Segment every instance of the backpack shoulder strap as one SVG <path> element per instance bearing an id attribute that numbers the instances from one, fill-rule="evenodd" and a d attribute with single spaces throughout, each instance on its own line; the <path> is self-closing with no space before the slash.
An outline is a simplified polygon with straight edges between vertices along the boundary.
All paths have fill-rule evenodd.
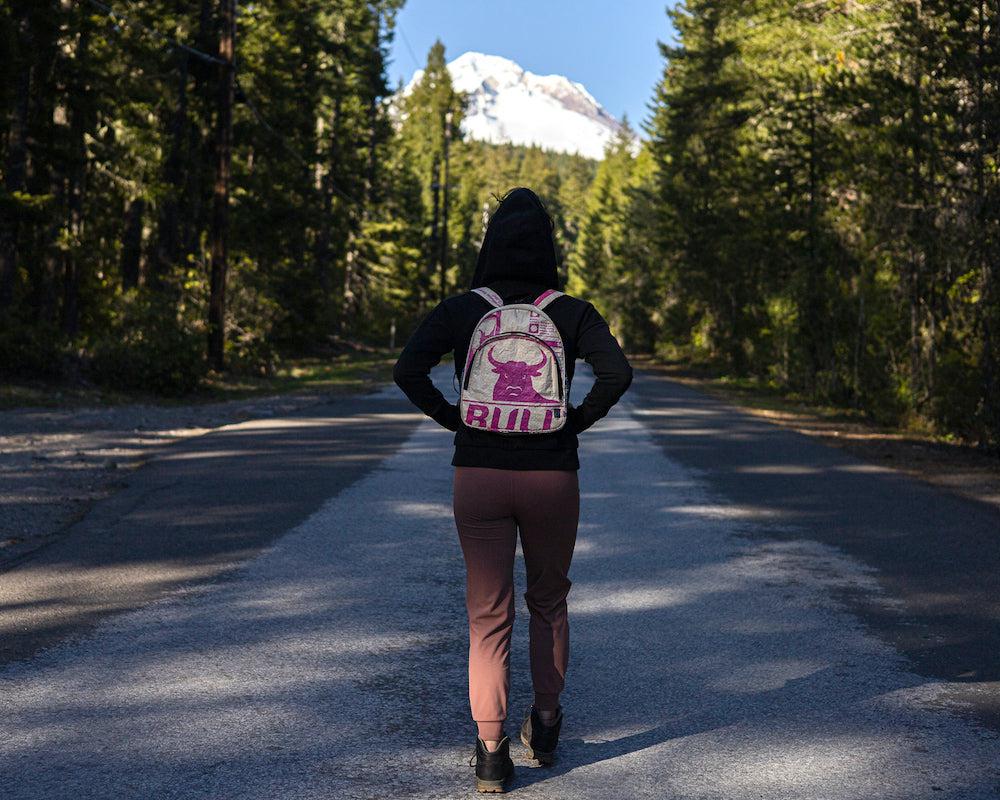
<path id="1" fill-rule="evenodd" d="M 549 289 L 544 292 L 537 298 L 533 301 L 533 304 L 540 309 L 544 309 L 547 305 L 559 297 L 564 296 L 563 292 L 553 289 Z"/>
<path id="2" fill-rule="evenodd" d="M 478 294 L 493 306 L 498 308 L 504 305 L 504 302 L 500 296 L 494 291 L 488 287 L 483 286 L 473 289 L 473 292 Z"/>

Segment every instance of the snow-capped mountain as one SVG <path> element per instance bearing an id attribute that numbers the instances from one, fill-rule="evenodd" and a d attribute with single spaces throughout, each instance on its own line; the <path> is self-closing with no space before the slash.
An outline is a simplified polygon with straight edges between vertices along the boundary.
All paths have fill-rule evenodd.
<path id="1" fill-rule="evenodd" d="M 469 94 L 469 105 L 462 127 L 468 137 L 494 143 L 535 144 L 547 149 L 599 159 L 603 157 L 604 146 L 620 129 L 620 123 L 604 109 L 583 85 L 560 75 L 539 76 L 526 70 L 507 58 L 474 52 L 467 52 L 447 64 L 455 89 Z M 407 94 L 424 74 L 419 69 L 404 90 Z"/>

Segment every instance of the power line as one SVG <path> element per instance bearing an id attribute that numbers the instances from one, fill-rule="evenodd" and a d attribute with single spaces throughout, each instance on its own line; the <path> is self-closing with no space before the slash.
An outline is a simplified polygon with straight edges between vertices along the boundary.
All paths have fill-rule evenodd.
<path id="1" fill-rule="evenodd" d="M 290 155 L 301 165 L 307 168 L 314 167 L 300 155 L 298 151 L 292 148 L 284 137 L 266 120 L 252 101 L 244 88 L 240 83 L 238 75 L 234 76 L 235 84 L 243 100 L 259 124 L 267 130 L 275 139 L 279 141 L 286 153 Z M 362 203 L 339 187 L 332 179 L 328 179 L 331 187 L 340 197 L 357 206 L 362 208 Z"/>
<path id="2" fill-rule="evenodd" d="M 222 59 L 180 42 L 160 32 L 129 16 L 117 11 L 110 6 L 98 0 L 84 0 L 91 5 L 103 11 L 114 20 L 121 20 L 130 26 L 137 28 L 151 36 L 167 43 L 167 46 L 176 48 L 207 62 L 225 66 L 229 63 Z"/>
<path id="3" fill-rule="evenodd" d="M 416 68 L 420 70 L 421 66 L 416 57 L 413 49 L 402 28 L 397 23 L 396 27 L 413 62 Z"/>
<path id="4" fill-rule="evenodd" d="M 234 82 L 236 87 L 240 94 L 240 97 L 251 111 L 257 122 L 276 138 L 281 139 L 283 145 L 286 143 L 280 133 L 273 128 L 266 120 L 259 111 L 240 82 L 238 76 L 234 76 Z M 288 148 L 288 153 L 298 162 L 307 168 L 312 166 L 296 151 Z"/>

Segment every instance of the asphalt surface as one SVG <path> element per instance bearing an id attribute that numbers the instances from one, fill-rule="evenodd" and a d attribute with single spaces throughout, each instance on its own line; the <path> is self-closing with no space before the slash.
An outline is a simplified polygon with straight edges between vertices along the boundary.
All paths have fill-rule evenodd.
<path id="1" fill-rule="evenodd" d="M 98 506 L 107 542 L 92 549 L 72 537 L 0 577 L 5 666 L 0 669 L 0 793 L 5 798 L 457 798 L 471 795 L 474 728 L 468 713 L 463 564 L 451 517 L 451 435 L 405 411 L 394 387 L 320 414 L 222 430 L 172 453 L 180 483 L 151 482 L 134 506 Z M 641 374 L 622 404 L 581 439 L 582 515 L 570 597 L 571 654 L 559 761 L 550 769 L 530 767 L 515 742 L 515 795 L 530 798 L 805 798 L 828 799 L 1000 798 L 1000 742 L 997 724 L 998 519 L 995 512 L 859 462 L 659 378 Z M 519 564 L 508 733 L 514 734 L 531 698 L 523 567 Z"/>
<path id="2" fill-rule="evenodd" d="M 224 576 L 317 510 L 331 496 L 357 480 L 406 441 L 408 434 L 422 418 L 402 396 L 385 394 L 374 402 L 358 396 L 335 399 L 276 418 L 261 418 L 223 426 L 208 434 L 176 442 L 125 479 L 127 487 L 95 506 L 86 517 L 14 569 L 0 570 L 0 664 L 22 659 L 66 637 L 80 634 L 110 615 L 137 607 L 186 583 Z"/>

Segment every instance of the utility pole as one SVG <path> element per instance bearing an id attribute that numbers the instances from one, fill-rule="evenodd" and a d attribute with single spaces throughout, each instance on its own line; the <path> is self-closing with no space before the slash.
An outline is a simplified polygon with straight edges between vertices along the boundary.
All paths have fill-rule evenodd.
<path id="1" fill-rule="evenodd" d="M 453 115 L 450 109 L 444 114 L 443 123 L 444 127 L 443 136 L 444 171 L 442 203 L 442 229 L 440 241 L 439 269 L 440 273 L 440 298 L 443 302 L 447 295 L 446 275 L 449 243 L 448 232 L 449 193 L 449 150 Z"/>
<path id="2" fill-rule="evenodd" d="M 216 143 L 217 159 L 210 233 L 210 291 L 208 315 L 208 356 L 212 367 L 220 371 L 224 368 L 225 308 L 229 221 L 228 216 L 232 138 L 232 110 L 234 98 L 236 17 L 236 0 L 219 0 L 221 29 L 218 55 L 225 63 L 219 66 L 219 75 Z"/>

